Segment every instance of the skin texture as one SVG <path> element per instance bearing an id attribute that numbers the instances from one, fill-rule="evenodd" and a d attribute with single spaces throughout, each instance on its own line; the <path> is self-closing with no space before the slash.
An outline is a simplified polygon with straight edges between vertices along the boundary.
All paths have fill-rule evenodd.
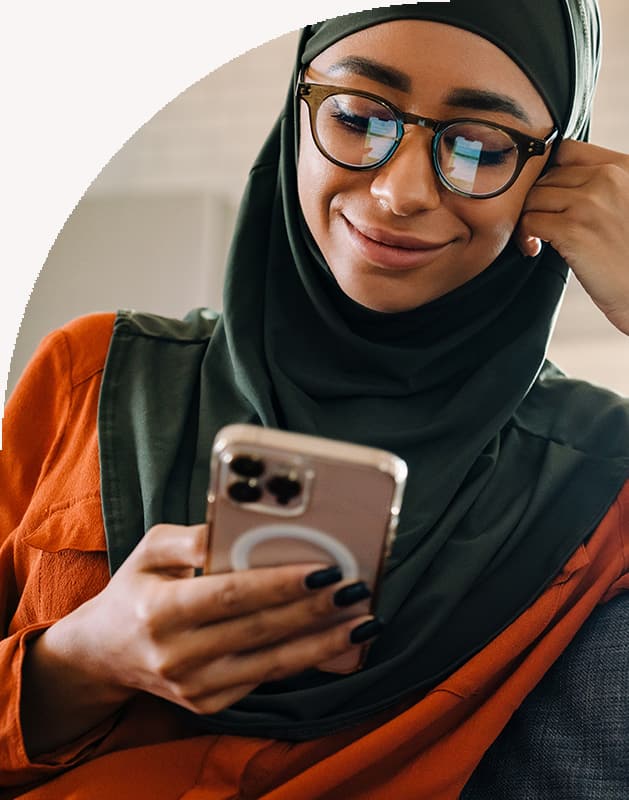
<path id="1" fill-rule="evenodd" d="M 358 173 L 332 164 L 318 151 L 311 136 L 306 106 L 302 101 L 298 181 L 301 206 L 309 228 L 341 288 L 356 301 L 382 313 L 409 310 L 441 296 L 479 274 L 501 253 L 513 234 L 524 255 L 534 255 L 541 246 L 540 239 L 550 242 L 567 261 L 596 303 L 618 328 L 629 334 L 629 274 L 625 255 L 629 249 L 626 221 L 629 210 L 629 162 L 626 155 L 578 142 L 566 141 L 560 146 L 555 166 L 538 182 L 548 155 L 529 159 L 515 184 L 499 197 L 481 200 L 457 196 L 441 185 L 433 170 L 430 155 L 431 131 L 419 128 L 408 129 L 393 159 L 377 169 Z M 399 19 L 350 35 L 316 57 L 305 75 L 310 82 L 345 86 L 377 93 L 405 111 L 439 119 L 467 116 L 498 122 L 543 139 L 553 128 L 553 121 L 540 95 L 519 67 L 500 49 L 475 34 L 439 23 Z M 512 98 L 526 111 L 530 124 L 507 112 L 449 105 L 447 96 L 455 89 L 489 90 Z M 407 92 L 348 70 L 340 71 L 333 66 L 348 56 L 368 58 L 403 73 L 410 81 Z M 399 249 L 385 244 L 396 237 L 409 237 L 424 245 L 413 268 L 398 269 L 389 263 Z M 431 253 L 425 245 L 442 245 Z M 374 248 L 374 240 L 386 243 Z"/>
<path id="2" fill-rule="evenodd" d="M 136 692 L 148 692 L 200 713 L 213 713 L 235 702 L 262 682 L 299 673 L 349 649 L 351 630 L 370 618 L 362 616 L 341 624 L 331 597 L 344 583 L 313 591 L 305 589 L 304 577 L 318 565 L 294 566 L 194 578 L 193 571 L 205 562 L 207 527 L 162 525 L 152 528 L 102 592 L 31 641 L 25 661 L 21 710 L 26 748 L 32 756 L 49 751 L 77 737 L 109 716 Z M 310 138 L 304 103 L 298 173 L 301 205 L 309 228 L 343 290 L 361 304 L 386 312 L 410 309 L 439 296 L 475 276 L 492 262 L 515 232 L 523 252 L 535 252 L 539 238 L 549 241 L 564 256 L 597 304 L 620 329 L 629 333 L 629 276 L 626 255 L 629 250 L 629 168 L 627 156 L 582 143 L 566 142 L 560 148 L 557 164 L 537 183 L 545 158 L 530 160 L 515 185 L 499 198 L 480 201 L 458 197 L 441 186 L 433 172 L 429 155 L 430 133 L 417 127 L 408 133 L 392 161 L 375 171 L 358 173 L 331 165 L 319 152 Z M 489 119 L 543 137 L 552 129 L 552 120 L 540 96 L 517 66 L 497 48 L 473 34 L 435 23 L 409 21 L 389 23 L 352 35 L 316 58 L 307 76 L 311 81 L 351 86 L 381 94 L 404 110 L 441 119 L 465 115 L 466 109 L 450 107 L 444 100 L 453 88 L 487 89 L 511 96 L 526 110 L 531 126 L 507 112 L 467 110 L 469 115 Z M 404 236 L 442 246 L 436 254 L 422 254 L 420 266 L 403 269 L 380 265 L 368 255 L 355 226 L 385 238 Z M 349 74 L 330 74 L 332 64 L 344 55 L 374 56 L 409 76 L 410 92 L 396 91 L 373 80 Z M 372 242 L 367 251 L 383 254 L 388 246 Z M 328 626 L 314 635 L 303 632 L 312 624 Z"/>
<path id="3" fill-rule="evenodd" d="M 540 246 L 539 239 L 549 242 L 561 255 L 570 266 L 588 294 L 613 325 L 629 336 L 629 229 L 627 222 L 629 211 L 629 157 L 625 154 L 582 142 L 566 141 L 561 144 L 554 166 L 538 181 L 527 196 L 515 238 L 524 253 L 535 254 Z"/>

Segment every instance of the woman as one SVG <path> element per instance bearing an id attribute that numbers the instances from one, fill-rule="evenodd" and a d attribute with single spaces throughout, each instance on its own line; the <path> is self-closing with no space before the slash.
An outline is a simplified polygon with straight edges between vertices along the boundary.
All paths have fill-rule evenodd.
<path id="1" fill-rule="evenodd" d="M 286 107 L 252 171 L 230 257 L 224 315 L 216 324 L 200 311 L 181 322 L 125 313 L 102 315 L 74 322 L 44 342 L 8 408 L 3 461 L 2 567 L 7 635 L 0 653 L 6 716 L 0 774 L 6 797 L 374 797 L 457 798 L 487 749 L 599 603 L 628 588 L 629 408 L 619 397 L 562 376 L 543 358 L 569 265 L 613 324 L 629 334 L 629 274 L 625 262 L 629 169 L 627 157 L 585 143 L 598 60 L 595 4 L 547 2 L 540 26 L 533 0 L 506 5 L 495 0 L 453 0 L 448 4 L 394 6 L 331 20 L 304 30 Z M 322 565 L 301 565 L 222 576 L 193 577 L 205 558 L 207 531 L 203 522 L 210 442 L 223 423 L 245 421 L 386 447 L 407 459 L 409 476 L 399 534 L 387 569 L 377 618 L 361 617 L 339 624 L 336 610 L 364 596 L 364 589 Z M 340 679 L 316 671 L 316 665 L 368 639 L 373 641 L 365 669 Z M 313 619 L 328 624 L 319 634 L 303 633 Z"/>

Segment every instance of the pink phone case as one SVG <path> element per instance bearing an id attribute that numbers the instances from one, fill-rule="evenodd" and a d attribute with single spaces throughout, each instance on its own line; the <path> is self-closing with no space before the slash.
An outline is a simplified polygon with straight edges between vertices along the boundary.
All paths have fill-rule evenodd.
<path id="1" fill-rule="evenodd" d="M 365 581 L 372 593 L 371 598 L 344 610 L 346 618 L 373 612 L 376 604 L 379 579 L 385 559 L 393 544 L 407 472 L 405 461 L 386 451 L 332 440 L 249 425 L 230 425 L 218 432 L 213 446 L 207 517 L 210 528 L 210 541 L 205 572 L 217 573 L 246 568 L 300 562 L 334 563 L 341 567 L 345 579 Z M 367 651 L 365 646 L 319 665 L 320 670 L 342 673 L 353 672 L 361 666 Z"/>

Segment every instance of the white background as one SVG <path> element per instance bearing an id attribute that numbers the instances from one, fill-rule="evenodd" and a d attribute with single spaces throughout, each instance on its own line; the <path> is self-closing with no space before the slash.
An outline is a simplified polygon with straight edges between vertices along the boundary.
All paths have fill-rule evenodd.
<path id="1" fill-rule="evenodd" d="M 10 358 L 23 312 L 35 280 L 60 229 L 94 176 L 134 131 L 175 95 L 218 65 L 278 35 L 312 22 L 313 4 L 270 0 L 260 3 L 165 2 L 157 0 L 109 0 L 105 3 L 82 0 L 5 0 L 0 7 L 0 96 L 2 100 L 2 146 L 0 150 L 1 211 L 0 238 L 0 400 L 3 404 Z M 319 18 L 386 3 L 360 0 L 318 0 L 315 10 Z"/>

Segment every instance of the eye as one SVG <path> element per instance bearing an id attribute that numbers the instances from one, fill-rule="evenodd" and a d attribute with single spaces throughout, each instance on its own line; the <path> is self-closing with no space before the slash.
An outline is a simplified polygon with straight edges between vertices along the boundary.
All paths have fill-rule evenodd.
<path id="1" fill-rule="evenodd" d="M 364 135 L 367 131 L 369 124 L 369 118 L 356 115 L 338 108 L 338 109 L 330 113 L 331 118 L 335 120 L 340 124 L 359 133 Z"/>
<path id="2" fill-rule="evenodd" d="M 363 95 L 337 93 L 328 97 L 320 104 L 315 123 L 319 147 L 335 162 L 352 167 L 368 168 L 384 161 L 395 147 L 398 137 L 398 122 L 394 112 L 384 104 Z"/>
<path id="3" fill-rule="evenodd" d="M 397 124 L 393 113 L 385 106 L 370 99 L 357 95 L 344 95 L 340 94 L 329 97 L 320 107 L 320 115 L 329 119 L 333 120 L 341 126 L 362 135 L 369 134 L 383 136 L 394 139 L 397 134 Z"/>
<path id="4" fill-rule="evenodd" d="M 515 144 L 507 134 L 499 129 L 480 123 L 471 123 L 467 124 L 456 125 L 446 131 L 442 139 L 443 154 L 452 157 L 471 160 L 480 168 L 502 167 L 512 164 L 517 156 L 517 149 Z"/>
<path id="5" fill-rule="evenodd" d="M 511 161 L 513 148 L 508 148 L 489 150 L 484 147 L 483 148 L 480 155 L 479 165 L 488 167 L 495 166 L 502 166 L 506 163 Z"/>

